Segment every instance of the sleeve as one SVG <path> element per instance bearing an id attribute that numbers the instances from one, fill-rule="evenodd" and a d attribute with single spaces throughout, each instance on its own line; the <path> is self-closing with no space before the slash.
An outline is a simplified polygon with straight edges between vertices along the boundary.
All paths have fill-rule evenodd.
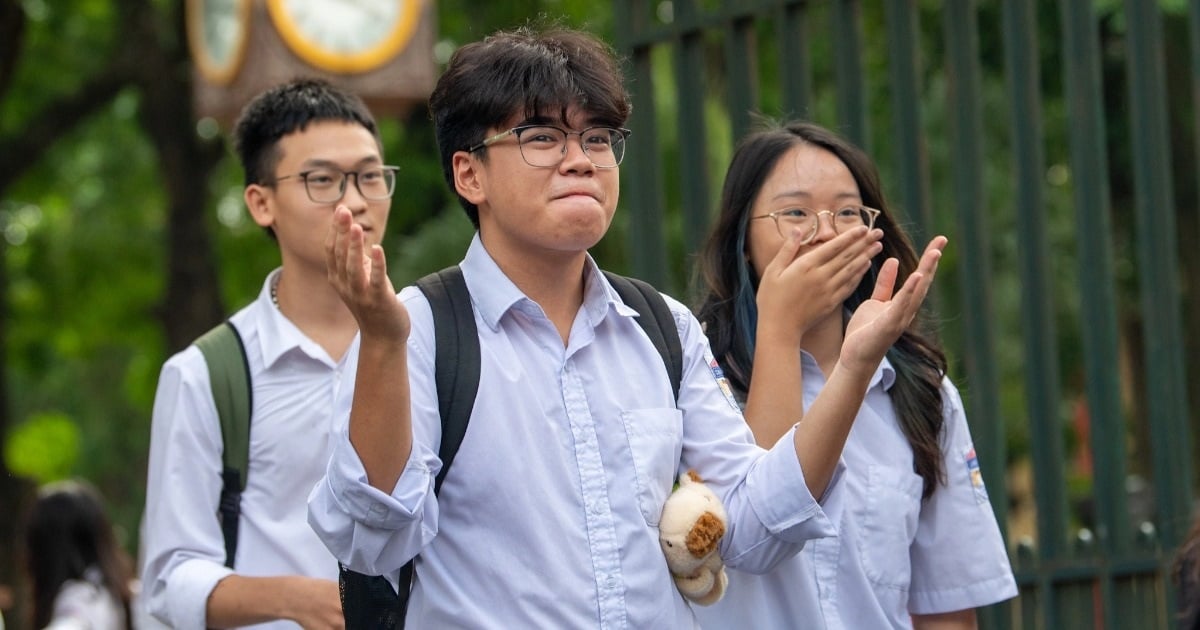
<path id="1" fill-rule="evenodd" d="M 821 501 L 811 495 L 806 485 L 790 432 L 769 451 L 765 451 L 756 444 L 697 320 L 685 310 L 676 309 L 673 303 L 684 349 L 684 372 L 678 407 L 683 411 L 684 439 L 680 472 L 694 468 L 723 500 L 729 521 L 721 552 L 722 557 L 729 566 L 750 573 L 765 573 L 800 550 L 807 540 L 837 535 L 834 522 L 822 506 L 837 507 L 841 490 L 841 463 Z"/>
<path id="2" fill-rule="evenodd" d="M 207 600 L 216 583 L 233 572 L 223 565 L 225 560 L 224 537 L 216 517 L 221 486 L 221 436 L 204 357 L 194 345 L 168 360 L 162 369 L 153 406 L 143 542 L 144 550 L 143 582 L 146 586 L 148 608 L 153 615 L 172 627 L 198 630 L 205 627 Z"/>
<path id="3" fill-rule="evenodd" d="M 413 445 L 408 462 L 391 493 L 385 493 L 368 484 L 365 469 L 349 438 L 348 422 L 354 387 L 343 388 L 334 406 L 335 426 L 343 427 L 333 435 L 333 452 L 324 477 L 317 484 L 308 498 L 308 522 L 340 563 L 359 573 L 388 576 L 394 584 L 400 568 L 419 553 L 437 534 L 438 506 L 433 484 L 441 465 L 437 455 L 441 429 L 433 375 L 433 356 L 424 349 L 433 347 L 432 316 L 428 304 L 415 287 L 408 287 L 398 295 L 408 309 L 413 326 L 408 343 L 410 390 L 412 405 Z"/>
<path id="4" fill-rule="evenodd" d="M 945 424 L 942 441 L 942 453 L 946 476 L 945 486 L 940 484 L 922 507 L 914 540 L 910 548 L 912 577 L 909 598 L 909 610 L 916 615 L 950 612 L 996 603 L 1016 596 L 1017 590 L 1007 551 L 988 497 L 958 391 L 949 380 L 944 379 L 942 389 Z"/>

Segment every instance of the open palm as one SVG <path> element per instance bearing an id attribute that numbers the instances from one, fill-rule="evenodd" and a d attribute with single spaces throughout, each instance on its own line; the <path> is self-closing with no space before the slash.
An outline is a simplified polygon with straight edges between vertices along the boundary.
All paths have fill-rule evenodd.
<path id="1" fill-rule="evenodd" d="M 917 270 L 909 276 L 898 292 L 892 294 L 898 271 L 898 261 L 893 258 L 887 260 L 881 267 L 871 298 L 862 303 L 848 322 L 839 361 L 848 365 L 872 370 L 879 364 L 886 352 L 912 322 L 922 305 L 934 278 L 941 255 L 947 243 L 947 239 L 941 235 L 932 239 L 922 255 Z"/>

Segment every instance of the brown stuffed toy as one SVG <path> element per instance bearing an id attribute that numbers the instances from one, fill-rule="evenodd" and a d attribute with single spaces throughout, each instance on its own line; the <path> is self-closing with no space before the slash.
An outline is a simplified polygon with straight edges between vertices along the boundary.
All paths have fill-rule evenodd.
<path id="1" fill-rule="evenodd" d="M 666 499 L 660 521 L 660 543 L 677 588 L 684 597 L 698 604 L 707 606 L 716 602 L 723 596 L 728 580 L 717 547 L 726 530 L 727 517 L 720 499 L 703 483 L 696 471 L 690 470 L 680 478 L 678 488 Z"/>

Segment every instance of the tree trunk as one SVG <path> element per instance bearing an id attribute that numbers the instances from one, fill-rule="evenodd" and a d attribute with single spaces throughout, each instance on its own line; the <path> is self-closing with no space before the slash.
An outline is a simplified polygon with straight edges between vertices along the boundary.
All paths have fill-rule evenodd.
<path id="1" fill-rule="evenodd" d="M 221 141 L 204 142 L 196 133 L 192 99 L 192 73 L 187 49 L 181 44 L 186 41 L 184 12 L 176 6 L 170 19 L 173 35 L 164 43 L 157 26 L 164 21 L 158 16 L 148 15 L 142 23 L 143 37 L 159 42 L 160 53 L 145 56 L 144 71 L 138 81 L 143 94 L 139 120 L 156 148 L 168 197 L 166 295 L 158 314 L 166 334 L 168 353 L 178 351 L 223 318 L 224 312 L 220 296 L 212 240 L 205 217 L 209 198 L 208 185 L 210 174 L 222 155 Z"/>

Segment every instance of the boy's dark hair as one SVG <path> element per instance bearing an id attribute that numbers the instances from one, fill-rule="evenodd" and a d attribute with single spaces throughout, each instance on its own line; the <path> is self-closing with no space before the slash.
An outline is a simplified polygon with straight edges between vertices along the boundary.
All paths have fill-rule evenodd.
<path id="1" fill-rule="evenodd" d="M 236 150 L 243 168 L 245 185 L 269 183 L 280 156 L 277 149 L 279 139 L 291 133 L 304 130 L 311 122 L 331 120 L 362 124 L 379 141 L 379 135 L 375 120 L 362 100 L 356 95 L 340 89 L 321 79 L 299 78 L 266 90 L 251 100 L 244 108 L 235 126 L 234 136 Z"/>
<path id="2" fill-rule="evenodd" d="M 523 119 L 541 118 L 565 122 L 568 109 L 574 106 L 586 112 L 591 124 L 622 127 L 629 117 L 631 106 L 616 56 L 610 46 L 589 33 L 556 27 L 539 32 L 527 26 L 516 30 L 496 33 L 480 41 L 464 45 L 455 52 L 430 97 L 429 105 L 436 132 L 444 177 L 451 189 L 455 189 L 451 164 L 452 156 L 483 140 L 487 131 L 506 123 L 519 113 Z M 472 223 L 478 228 L 478 208 L 459 195 L 459 200 Z M 486 160 L 486 149 L 479 149 L 478 156 Z"/>

